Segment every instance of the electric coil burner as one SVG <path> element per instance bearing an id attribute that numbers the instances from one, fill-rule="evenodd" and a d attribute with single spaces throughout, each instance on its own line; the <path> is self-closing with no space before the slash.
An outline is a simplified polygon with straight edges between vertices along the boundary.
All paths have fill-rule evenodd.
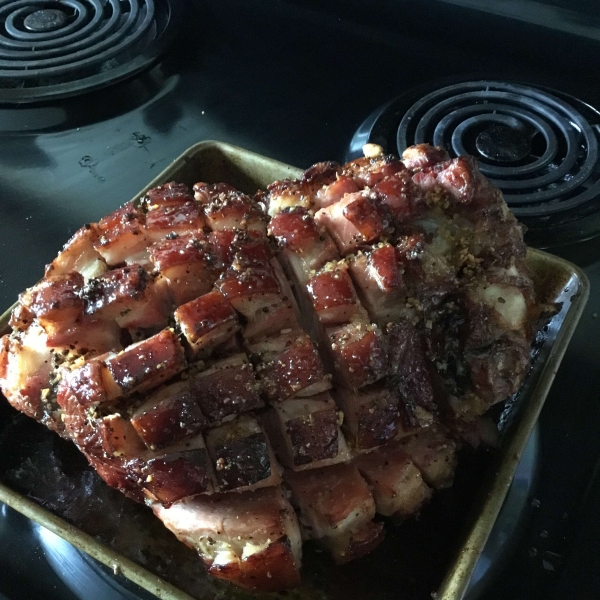
<path id="1" fill-rule="evenodd" d="M 600 113 L 581 101 L 560 92 L 499 81 L 472 81 L 438 88 L 415 97 L 415 93 L 403 95 L 370 117 L 355 134 L 351 146 L 351 157 L 359 156 L 361 145 L 368 141 L 382 145 L 389 152 L 399 152 L 413 144 L 426 142 L 446 147 L 454 156 L 469 154 L 478 157 L 481 171 L 499 187 L 512 211 L 528 228 L 526 237 L 529 244 L 541 247 L 558 246 L 600 235 L 600 162 L 598 141 L 600 134 Z"/>
<path id="2" fill-rule="evenodd" d="M 183 4 L 180 0 L 10 0 L 0 2 L 0 102 L 30 102 L 72 95 L 114 83 L 141 71 L 152 63 L 164 50 L 171 39 Z"/>

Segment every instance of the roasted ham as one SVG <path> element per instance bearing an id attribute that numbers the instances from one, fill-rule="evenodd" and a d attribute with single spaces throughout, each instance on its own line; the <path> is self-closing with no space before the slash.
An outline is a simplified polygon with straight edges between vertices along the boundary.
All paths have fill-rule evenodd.
<path id="1" fill-rule="evenodd" d="M 417 514 L 433 491 L 451 485 L 461 444 L 495 443 L 494 425 L 484 412 L 516 391 L 528 371 L 531 341 L 539 311 L 527 267 L 522 232 L 497 191 L 468 156 L 451 159 L 444 149 L 421 144 L 405 150 L 402 160 L 376 152 L 343 166 L 329 161 L 312 166 L 298 181 L 278 181 L 251 197 L 224 183 L 197 183 L 192 190 L 173 182 L 151 190 L 137 203 L 128 202 L 106 217 L 79 230 L 47 268 L 45 278 L 21 295 L 10 322 L 13 331 L 0 340 L 0 387 L 11 405 L 73 441 L 108 484 L 147 504 L 175 535 L 198 552 L 210 574 L 251 590 L 272 591 L 296 586 L 300 579 L 302 538 L 316 540 L 341 564 L 373 550 L 383 538 L 386 529 L 376 513 L 400 521 Z"/>

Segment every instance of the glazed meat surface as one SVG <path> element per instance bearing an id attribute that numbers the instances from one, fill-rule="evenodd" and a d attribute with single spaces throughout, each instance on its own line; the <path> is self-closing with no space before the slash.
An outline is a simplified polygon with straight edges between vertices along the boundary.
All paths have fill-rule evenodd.
<path id="1" fill-rule="evenodd" d="M 319 542 L 339 564 L 373 551 L 386 533 L 381 516 L 401 521 L 417 514 L 435 491 L 452 485 L 459 447 L 493 438 L 486 410 L 516 392 L 529 368 L 530 347 L 539 310 L 529 272 L 521 229 L 497 191 L 468 156 L 451 159 L 443 149 L 420 144 L 405 150 L 402 159 L 380 153 L 342 165 L 332 162 L 317 163 L 296 180 L 277 181 L 251 198 L 226 184 L 165 184 L 77 232 L 46 270 L 46 277 L 22 294 L 10 320 L 12 331 L 0 340 L 0 388 L 11 405 L 73 441 L 107 483 L 148 506 L 181 541 L 196 550 L 210 574 L 253 590 L 273 591 L 293 587 L 299 583 L 303 538 Z"/>

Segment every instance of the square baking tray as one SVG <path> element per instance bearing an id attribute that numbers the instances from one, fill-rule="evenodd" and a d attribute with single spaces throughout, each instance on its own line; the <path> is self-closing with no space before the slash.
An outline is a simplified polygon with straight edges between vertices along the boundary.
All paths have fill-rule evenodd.
<path id="1" fill-rule="evenodd" d="M 584 273 L 573 264 L 541 251 L 530 249 L 527 256 L 539 300 L 543 302 L 560 303 L 560 310 L 549 322 L 539 337 L 531 370 L 503 417 L 507 425 L 502 432 L 500 448 L 482 459 L 472 456 L 465 459 L 464 476 L 457 475 L 456 491 L 439 492 L 420 519 L 389 530 L 386 542 L 371 555 L 342 567 L 336 567 L 314 549 L 307 550 L 301 588 L 287 593 L 288 598 L 317 599 L 387 597 L 417 598 L 424 589 L 434 592 L 437 600 L 459 600 L 464 596 L 476 564 L 504 501 L 523 452 L 587 299 L 590 286 Z M 142 540 L 131 551 L 118 536 L 104 535 L 72 507 L 61 506 L 51 492 L 52 498 L 44 498 L 44 485 L 36 486 L 34 467 L 26 485 L 19 484 L 15 473 L 22 473 L 33 460 L 26 451 L 15 458 L 14 442 L 7 452 L 6 445 L 15 435 L 20 436 L 21 445 L 31 450 L 39 441 L 36 435 L 57 437 L 42 426 L 10 411 L 3 424 L 0 412 L 0 466 L 8 461 L 10 467 L 0 468 L 0 500 L 107 566 L 160 598 L 169 599 L 256 597 L 258 595 L 236 590 L 205 575 L 199 560 L 163 528 L 158 532 L 146 526 L 146 509 L 126 499 L 108 500 L 102 511 L 111 513 L 111 502 L 118 502 L 124 525 L 138 529 Z M 192 186 L 196 181 L 226 182 L 249 194 L 277 179 L 299 177 L 301 170 L 225 143 L 206 141 L 192 146 L 143 189 L 134 200 L 138 200 L 148 189 L 173 180 Z M 0 334 L 8 331 L 9 309 L 0 319 Z M 151 555 L 154 547 L 160 546 L 161 561 L 140 551 L 140 543 Z M 442 521 L 459 521 L 459 525 L 448 531 L 439 526 Z M 455 513 L 457 506 L 466 504 L 467 508 Z M 420 575 L 411 576 L 411 564 Z M 32 427 L 37 434 L 29 438 Z"/>

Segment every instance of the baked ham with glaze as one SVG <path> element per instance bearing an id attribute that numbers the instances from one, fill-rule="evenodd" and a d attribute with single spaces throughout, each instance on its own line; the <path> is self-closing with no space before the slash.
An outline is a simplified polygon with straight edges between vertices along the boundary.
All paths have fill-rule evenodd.
<path id="1" fill-rule="evenodd" d="M 442 148 L 420 145 L 406 149 L 402 158 L 377 154 L 342 165 L 333 162 L 317 163 L 296 180 L 277 181 L 253 198 L 225 184 L 164 184 L 76 233 L 46 270 L 45 278 L 22 294 L 10 320 L 12 331 L 0 341 L 0 386 L 9 403 L 74 442 L 106 482 L 148 506 L 180 540 L 197 551 L 210 574 L 249 589 L 271 591 L 293 587 L 299 582 L 303 538 L 317 541 L 341 564 L 373 550 L 386 533 L 380 515 L 400 521 L 416 515 L 435 491 L 452 485 L 459 446 L 493 439 L 494 427 L 484 415 L 489 407 L 516 392 L 528 370 L 533 327 L 539 312 L 526 263 L 522 232 L 496 188 L 482 176 L 470 157 L 450 158 Z"/>

